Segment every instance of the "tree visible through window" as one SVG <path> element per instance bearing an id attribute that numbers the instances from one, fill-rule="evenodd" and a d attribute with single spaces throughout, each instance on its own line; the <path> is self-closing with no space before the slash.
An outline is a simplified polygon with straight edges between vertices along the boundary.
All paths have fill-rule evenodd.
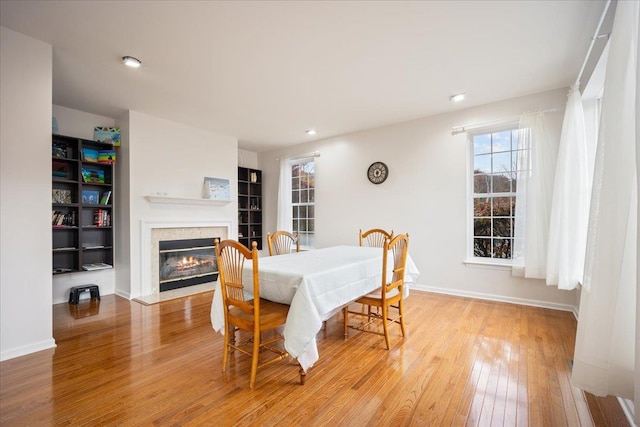
<path id="1" fill-rule="evenodd" d="M 508 129 L 492 132 L 482 132 L 469 135 L 471 139 L 473 182 L 472 244 L 474 257 L 504 260 L 510 260 L 512 256 L 512 247 L 514 232 L 514 223 L 516 200 L 516 182 L 518 147 L 518 128 L 512 127 Z"/>
<path id="2" fill-rule="evenodd" d="M 307 160 L 291 165 L 292 187 L 292 206 L 293 232 L 299 234 L 301 247 L 306 247 L 310 248 L 314 247 L 315 239 L 315 165 L 314 160 Z"/>

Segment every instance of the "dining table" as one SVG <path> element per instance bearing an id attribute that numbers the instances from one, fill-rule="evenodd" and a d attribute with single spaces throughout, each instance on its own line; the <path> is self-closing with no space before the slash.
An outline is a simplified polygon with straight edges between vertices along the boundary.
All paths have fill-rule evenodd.
<path id="1" fill-rule="evenodd" d="M 383 248 L 352 246 L 335 246 L 274 256 L 260 257 L 258 264 L 261 298 L 290 306 L 283 332 L 285 349 L 292 357 L 296 358 L 301 368 L 301 374 L 309 369 L 319 358 L 316 337 L 324 322 L 351 302 L 381 287 Z M 221 293 L 216 290 L 213 296 L 211 312 L 211 321 L 214 330 L 225 334 L 223 303 Z M 408 254 L 405 270 L 405 282 L 404 291 L 405 297 L 409 295 L 409 288 L 414 284 L 419 274 L 417 267 Z M 244 264 L 243 279 L 246 298 L 251 299 L 253 290 L 252 263 L 248 262 Z M 392 270 L 393 257 L 389 257 L 388 273 Z"/>

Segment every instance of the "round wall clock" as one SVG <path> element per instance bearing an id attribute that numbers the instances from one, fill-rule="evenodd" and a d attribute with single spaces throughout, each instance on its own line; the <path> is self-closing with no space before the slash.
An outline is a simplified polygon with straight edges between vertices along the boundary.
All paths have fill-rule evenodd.
<path id="1" fill-rule="evenodd" d="M 372 184 L 381 184 L 387 179 L 388 175 L 388 168 L 386 164 L 381 162 L 374 162 L 369 166 L 367 174 L 368 178 Z"/>

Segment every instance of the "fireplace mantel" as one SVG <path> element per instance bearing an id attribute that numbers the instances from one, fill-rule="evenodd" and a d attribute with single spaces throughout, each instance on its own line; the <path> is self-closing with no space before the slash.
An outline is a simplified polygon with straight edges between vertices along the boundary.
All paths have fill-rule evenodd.
<path id="1" fill-rule="evenodd" d="M 216 205 L 220 206 L 229 204 L 232 200 L 218 200 L 214 199 L 194 198 L 175 197 L 163 196 L 154 196 L 150 195 L 144 197 L 149 203 L 164 204 L 171 204 L 194 205 Z"/>

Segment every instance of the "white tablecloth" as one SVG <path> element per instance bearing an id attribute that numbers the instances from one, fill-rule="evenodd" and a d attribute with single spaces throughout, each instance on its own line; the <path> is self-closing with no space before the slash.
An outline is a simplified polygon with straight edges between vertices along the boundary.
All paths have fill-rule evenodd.
<path id="1" fill-rule="evenodd" d="M 284 330 L 284 344 L 287 351 L 296 358 L 305 371 L 319 358 L 315 338 L 322 326 L 322 321 L 329 318 L 347 304 L 379 287 L 381 283 L 382 249 L 354 246 L 337 246 L 327 248 L 269 257 L 260 257 L 259 262 L 260 292 L 263 299 L 291 305 Z M 211 319 L 214 330 L 224 333 L 224 318 L 221 292 L 216 291 L 213 296 Z M 408 256 L 405 275 L 406 296 L 410 285 L 415 282 L 419 273 L 413 261 Z M 245 263 L 244 284 L 246 290 L 251 293 L 253 288 L 251 269 L 251 263 Z"/>

